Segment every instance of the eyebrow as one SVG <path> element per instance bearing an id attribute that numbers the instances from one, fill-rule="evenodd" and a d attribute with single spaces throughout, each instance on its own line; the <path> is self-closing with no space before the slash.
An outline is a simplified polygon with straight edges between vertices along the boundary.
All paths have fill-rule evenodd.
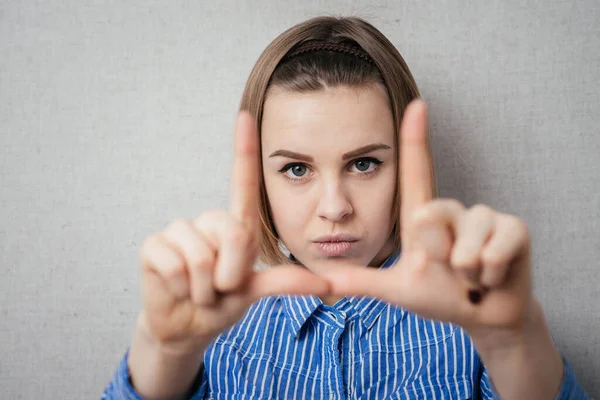
<path id="1" fill-rule="evenodd" d="M 381 149 L 387 150 L 391 148 L 390 146 L 381 143 L 377 143 L 364 146 L 354 150 L 346 153 L 342 155 L 342 160 L 345 160 L 367 154 L 373 151 Z M 312 162 L 314 161 L 313 157 L 306 155 L 286 150 L 277 150 L 270 155 L 269 158 L 274 157 L 280 156 L 307 162 Z"/>
<path id="2" fill-rule="evenodd" d="M 371 152 L 376 150 L 383 149 L 387 150 L 390 149 L 390 146 L 380 143 L 376 143 L 378 144 L 371 144 L 346 153 L 342 155 L 342 160 L 346 160 L 348 159 L 357 157 Z"/>

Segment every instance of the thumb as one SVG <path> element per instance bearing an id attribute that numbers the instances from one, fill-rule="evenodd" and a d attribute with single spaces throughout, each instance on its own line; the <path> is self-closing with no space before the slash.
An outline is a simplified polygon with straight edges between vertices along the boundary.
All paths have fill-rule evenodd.
<path id="1" fill-rule="evenodd" d="M 324 278 L 319 276 L 304 268 L 298 266 L 285 264 L 271 267 L 267 270 L 253 273 L 247 287 L 249 297 L 252 302 L 257 300 L 262 297 L 284 294 L 301 295 L 310 295 L 325 296 L 329 294 L 329 283 Z"/>
<path id="2" fill-rule="evenodd" d="M 395 303 L 402 302 L 401 297 L 407 292 L 402 288 L 410 282 L 402 278 L 408 276 L 408 272 L 417 272 L 422 269 L 426 264 L 426 259 L 425 254 L 421 251 L 415 251 L 404 255 L 390 268 L 382 269 L 378 269 L 370 267 L 345 266 L 338 266 L 329 268 L 323 275 L 329 283 L 331 294 L 335 296 L 365 296 L 378 298 Z"/>

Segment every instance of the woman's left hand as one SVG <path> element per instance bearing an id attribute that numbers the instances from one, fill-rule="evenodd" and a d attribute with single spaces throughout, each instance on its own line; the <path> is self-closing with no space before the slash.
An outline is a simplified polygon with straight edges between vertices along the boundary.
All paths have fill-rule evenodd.
<path id="1" fill-rule="evenodd" d="M 402 255 L 395 265 L 387 269 L 348 267 L 329 269 L 326 275 L 331 285 L 332 294 L 337 296 L 352 295 L 365 295 L 379 298 L 412 311 L 424 317 L 459 324 L 472 336 L 487 337 L 492 332 L 521 332 L 537 307 L 532 295 L 531 280 L 530 240 L 526 224 L 518 217 L 498 212 L 482 204 L 467 208 L 455 199 L 433 199 L 432 168 L 427 146 L 427 109 L 421 100 L 415 100 L 406 108 L 400 134 L 400 222 L 402 245 Z"/>

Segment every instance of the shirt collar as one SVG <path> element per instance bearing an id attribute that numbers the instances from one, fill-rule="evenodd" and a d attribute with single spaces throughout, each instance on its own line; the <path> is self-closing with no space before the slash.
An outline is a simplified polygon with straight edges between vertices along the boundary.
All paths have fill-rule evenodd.
<path id="1" fill-rule="evenodd" d="M 279 298 L 283 305 L 284 312 L 287 318 L 291 332 L 294 337 L 297 337 L 300 330 L 306 321 L 323 302 L 317 296 L 311 295 L 307 296 L 293 295 L 281 295 Z"/>
<path id="2" fill-rule="evenodd" d="M 319 297 L 312 295 L 307 296 L 293 295 L 282 295 L 278 297 L 282 301 L 284 312 L 287 318 L 292 336 L 297 337 L 301 328 L 320 305 L 324 304 Z M 375 298 L 363 296 L 364 297 L 346 297 L 348 301 L 359 315 L 362 323 L 367 329 L 371 329 L 376 321 L 388 304 L 381 300 Z M 393 265 L 400 255 L 400 250 L 398 249 L 391 254 L 383 263 L 379 268 L 383 269 L 388 268 Z"/>

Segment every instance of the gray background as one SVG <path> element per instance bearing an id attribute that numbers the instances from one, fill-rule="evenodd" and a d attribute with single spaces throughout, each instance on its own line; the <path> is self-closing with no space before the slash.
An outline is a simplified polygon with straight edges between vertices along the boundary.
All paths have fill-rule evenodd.
<path id="1" fill-rule="evenodd" d="M 528 222 L 534 239 L 535 289 L 544 306 L 553 336 L 591 395 L 600 397 L 600 286 L 597 280 L 600 251 L 600 5 L 599 1 L 450 1 L 430 2 L 393 0 L 349 2 L 338 0 L 226 2 L 196 1 L 13 1 L 0 1 L 0 241 L 2 246 L 0 284 L 0 397 L 4 399 L 66 399 L 99 398 L 130 341 L 140 302 L 137 252 L 144 238 L 177 217 L 192 218 L 205 209 L 227 206 L 233 121 L 245 80 L 259 53 L 276 35 L 293 24 L 318 14 L 354 14 L 368 19 L 393 41 L 408 62 L 430 107 L 432 131 L 441 195 L 455 197 L 470 205 L 481 202 L 502 211 L 517 214 Z"/>

